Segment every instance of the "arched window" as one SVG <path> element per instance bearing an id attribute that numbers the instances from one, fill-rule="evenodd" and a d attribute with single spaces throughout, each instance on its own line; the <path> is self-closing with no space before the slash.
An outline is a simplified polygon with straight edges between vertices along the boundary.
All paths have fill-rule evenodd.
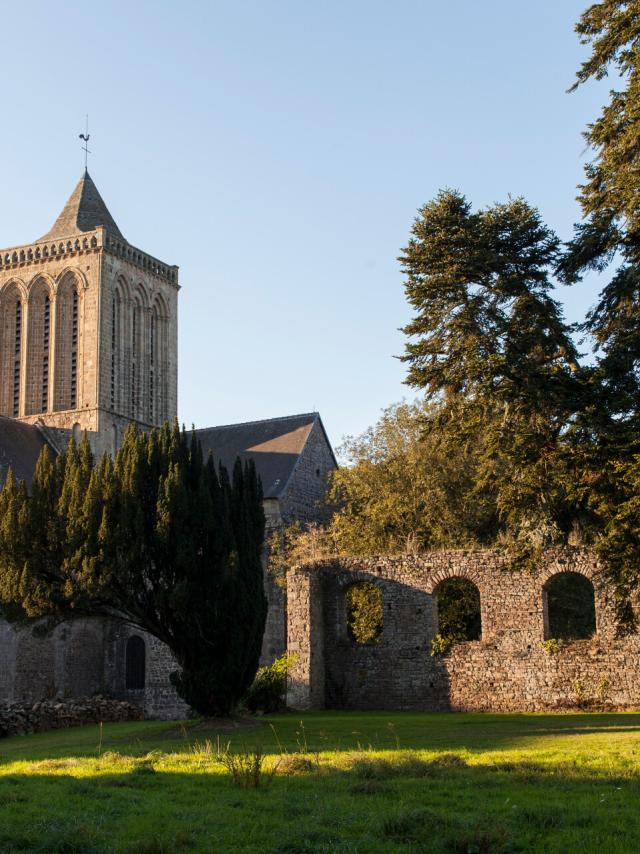
<path id="1" fill-rule="evenodd" d="M 45 296 L 44 313 L 43 336 L 42 361 L 41 412 L 47 412 L 49 404 L 49 373 L 50 351 L 51 308 L 51 301 L 49 296 Z"/>
<path id="2" fill-rule="evenodd" d="M 78 303 L 79 301 L 77 289 L 73 289 L 71 297 L 71 356 L 70 379 L 70 408 L 74 410 L 77 406 L 77 386 L 78 378 L 77 373 L 78 363 Z"/>
<path id="3" fill-rule="evenodd" d="M 124 415 L 129 413 L 129 405 L 131 346 L 130 342 L 131 332 L 131 299 L 126 281 L 121 277 L 115 285 L 111 300 L 111 353 L 109 398 L 111 407 L 114 412 Z"/>
<path id="4" fill-rule="evenodd" d="M 150 355 L 148 385 L 148 421 L 155 425 L 161 425 L 167 418 L 167 384 L 168 376 L 167 353 L 167 313 L 165 305 L 161 298 L 157 296 L 152 306 L 150 318 Z"/>
<path id="5" fill-rule="evenodd" d="M 562 639 L 573 640 L 590 638 L 596 631 L 595 596 L 592 582 L 581 574 L 573 572 L 564 572 L 551 577 L 543 589 L 543 601 L 545 632 L 545 639 Z"/>
<path id="6" fill-rule="evenodd" d="M 144 689 L 145 685 L 146 657 L 145 641 L 139 635 L 133 635 L 127 639 L 125 659 L 125 682 L 127 690 L 139 690 Z"/>
<path id="7" fill-rule="evenodd" d="M 17 284 L 11 283 L 0 294 L 0 415 L 11 417 L 20 417 L 20 407 L 23 324 L 23 306 L 21 293 Z"/>
<path id="8" fill-rule="evenodd" d="M 472 641 L 481 639 L 481 620 L 480 593 L 476 585 L 468 579 L 463 577 L 452 577 L 439 584 L 435 591 L 437 601 L 438 621 L 438 634 L 448 642 Z"/>
<path id="9" fill-rule="evenodd" d="M 150 317 L 150 336 L 149 359 L 148 403 L 148 419 L 149 423 L 154 424 L 157 413 L 157 407 L 155 397 L 156 392 L 155 385 L 155 366 L 156 354 L 157 332 L 157 317 L 155 305 Z"/>
<path id="10" fill-rule="evenodd" d="M 380 636 L 383 628 L 383 619 L 382 596 L 379 587 L 371 582 L 362 582 L 351 585 L 346 592 L 346 614 L 347 630 L 350 638 L 358 644 L 368 644 L 375 643 Z"/>
<path id="11" fill-rule="evenodd" d="M 143 403 L 144 362 L 145 350 L 143 344 L 145 336 L 144 325 L 144 312 L 140 293 L 136 293 L 133 301 L 131 321 L 131 352 L 129 413 L 132 418 L 142 420 L 144 416 L 142 411 Z"/>
<path id="12" fill-rule="evenodd" d="M 79 408 L 79 390 L 81 379 L 79 371 L 80 321 L 80 296 L 78 283 L 72 274 L 67 274 L 59 284 L 56 299 L 55 364 L 54 401 L 54 411 L 61 411 Z"/>
<path id="13" fill-rule="evenodd" d="M 28 318 L 26 342 L 26 378 L 25 415 L 29 415 L 47 412 L 49 407 L 49 378 L 51 318 L 51 302 L 49 286 L 44 279 L 38 279 L 30 286 L 28 301 Z"/>
<path id="14" fill-rule="evenodd" d="M 110 376 L 110 402 L 112 410 L 119 410 L 121 402 L 121 380 L 123 320 L 123 298 L 119 287 L 117 287 L 112 297 L 111 310 L 111 353 Z"/>

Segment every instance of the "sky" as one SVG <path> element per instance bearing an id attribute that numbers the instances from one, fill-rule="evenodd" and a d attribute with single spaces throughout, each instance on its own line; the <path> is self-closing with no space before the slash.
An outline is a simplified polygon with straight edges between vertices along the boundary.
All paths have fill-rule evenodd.
<path id="1" fill-rule="evenodd" d="M 32 241 L 48 230 L 83 172 L 84 159 L 79 138 L 88 112 L 91 133 L 89 170 L 127 241 L 180 269 L 179 326 L 179 419 L 201 427 L 319 410 L 333 444 L 374 424 L 384 407 L 416 393 L 404 384 L 402 327 L 410 318 L 397 256 L 406 243 L 416 211 L 442 188 L 457 188 L 477 207 L 520 195 L 539 208 L 545 221 L 565 240 L 581 215 L 575 197 L 587 153 L 581 132 L 598 113 L 610 83 L 589 85 L 566 94 L 587 51 L 572 30 L 587 0 L 393 0 L 327 0 L 317 3 L 288 0 L 201 0 L 80 3 L 0 0 L 3 27 L 0 246 L 8 247 Z M 592 280 L 557 293 L 571 322 L 582 319 L 602 283 Z"/>

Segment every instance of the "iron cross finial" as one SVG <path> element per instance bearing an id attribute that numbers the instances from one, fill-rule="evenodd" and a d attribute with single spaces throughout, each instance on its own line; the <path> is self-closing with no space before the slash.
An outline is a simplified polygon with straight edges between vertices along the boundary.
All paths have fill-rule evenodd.
<path id="1" fill-rule="evenodd" d="M 88 114 L 86 117 L 86 129 L 84 134 L 79 134 L 79 138 L 84 141 L 84 145 L 82 149 L 85 153 L 85 172 L 87 172 L 88 154 L 91 153 L 88 148 L 88 144 L 90 137 L 89 131 Z"/>

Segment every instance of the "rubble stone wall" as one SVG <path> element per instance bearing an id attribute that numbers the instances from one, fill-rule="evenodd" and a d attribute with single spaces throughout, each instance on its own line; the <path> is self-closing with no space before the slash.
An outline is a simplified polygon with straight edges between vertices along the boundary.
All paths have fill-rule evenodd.
<path id="1" fill-rule="evenodd" d="M 0 707 L 0 737 L 20 735 L 93 723 L 102 723 L 135 720 L 140 720 L 144 717 L 141 709 L 134 705 L 97 696 L 92 698 L 69 701 L 44 700 L 31 704 L 13 704 L 7 707 Z"/>
<path id="2" fill-rule="evenodd" d="M 326 561 L 288 573 L 288 649 L 298 655 L 292 674 L 289 703 L 300 708 L 325 708 L 528 711 L 568 708 L 600 707 L 622 709 L 640 707 L 640 635 L 618 636 L 613 598 L 595 556 L 584 549 L 560 549 L 547 552 L 534 573 L 510 570 L 508 560 L 501 551 L 454 551 L 411 556 Z M 546 585 L 553 576 L 566 572 L 580 573 L 590 579 L 594 587 L 597 630 L 592 639 L 567 642 L 557 653 L 545 650 Z M 437 589 L 441 582 L 450 577 L 468 577 L 480 591 L 482 626 L 481 640 L 456 643 L 444 656 L 431 656 L 431 642 L 438 632 Z M 382 591 L 383 629 L 376 643 L 358 644 L 348 635 L 345 595 L 352 583 L 371 581 Z"/>

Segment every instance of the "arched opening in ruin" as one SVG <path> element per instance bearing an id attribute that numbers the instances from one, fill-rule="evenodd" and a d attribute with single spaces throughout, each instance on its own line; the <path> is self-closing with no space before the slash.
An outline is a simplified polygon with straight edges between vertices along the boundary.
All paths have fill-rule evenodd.
<path id="1" fill-rule="evenodd" d="M 543 599 L 545 639 L 559 639 L 574 640 L 591 638 L 596 630 L 595 595 L 592 582 L 584 575 L 574 572 L 564 572 L 552 576 L 547 582 L 543 590 Z"/>
<path id="2" fill-rule="evenodd" d="M 347 590 L 345 596 L 347 633 L 350 639 L 359 644 L 369 644 L 377 642 L 382 632 L 383 626 L 383 616 L 382 595 L 379 587 L 371 582 L 360 582 L 350 586 Z"/>
<path id="3" fill-rule="evenodd" d="M 127 640 L 125 656 L 125 684 L 127 690 L 141 690 L 145 688 L 146 670 L 146 649 L 144 640 L 139 635 L 132 635 Z"/>
<path id="4" fill-rule="evenodd" d="M 445 580 L 439 584 L 434 592 L 437 603 L 438 625 L 438 634 L 444 639 L 451 643 L 457 642 L 481 640 L 481 615 L 480 592 L 477 586 L 467 578 L 461 577 L 453 577 Z"/>

